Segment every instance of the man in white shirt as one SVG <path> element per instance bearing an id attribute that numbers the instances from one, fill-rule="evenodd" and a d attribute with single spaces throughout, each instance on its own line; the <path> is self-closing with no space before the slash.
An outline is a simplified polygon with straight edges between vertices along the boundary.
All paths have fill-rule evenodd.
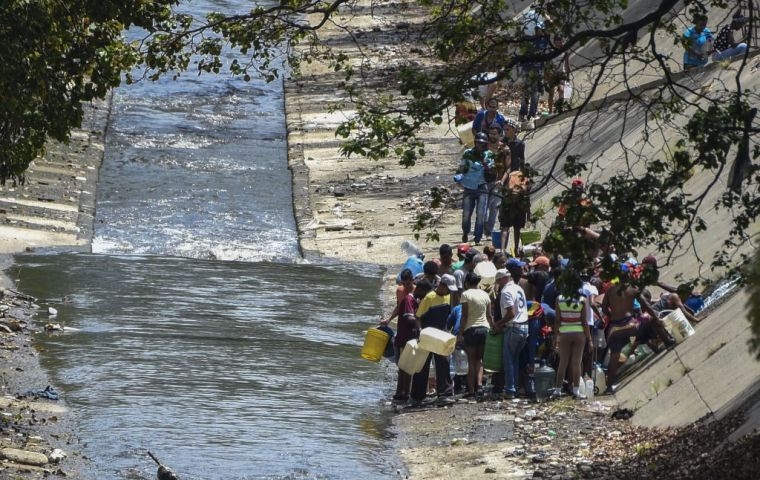
<path id="1" fill-rule="evenodd" d="M 502 317 L 500 324 L 504 330 L 504 346 L 503 354 L 505 385 L 505 392 L 508 397 L 517 398 L 517 384 L 520 353 L 527 343 L 529 334 L 527 301 L 525 293 L 521 287 L 515 283 L 511 275 L 505 268 L 496 272 L 496 281 L 509 277 L 508 281 L 501 291 L 499 299 Z"/>

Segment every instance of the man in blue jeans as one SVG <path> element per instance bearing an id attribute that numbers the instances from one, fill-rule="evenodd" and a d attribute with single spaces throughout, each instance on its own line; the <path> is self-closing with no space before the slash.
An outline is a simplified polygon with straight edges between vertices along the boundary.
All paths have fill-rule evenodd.
<path id="1" fill-rule="evenodd" d="M 481 132 L 476 135 L 474 148 L 465 150 L 455 178 L 464 188 L 463 198 L 462 237 L 462 242 L 467 243 L 471 225 L 471 218 L 474 210 L 476 214 L 474 233 L 476 243 L 480 242 L 483 234 L 485 214 L 488 200 L 488 191 L 485 178 L 485 172 L 494 169 L 494 156 L 488 149 L 488 135 Z"/>
<path id="2" fill-rule="evenodd" d="M 505 385 L 506 396 L 514 398 L 517 396 L 517 385 L 520 355 L 523 349 L 527 344 L 529 333 L 527 300 L 524 291 L 518 284 L 520 273 L 525 264 L 513 258 L 506 264 L 511 278 L 501 291 L 499 298 L 502 317 L 500 324 L 504 326 L 504 346 L 503 354 Z"/>

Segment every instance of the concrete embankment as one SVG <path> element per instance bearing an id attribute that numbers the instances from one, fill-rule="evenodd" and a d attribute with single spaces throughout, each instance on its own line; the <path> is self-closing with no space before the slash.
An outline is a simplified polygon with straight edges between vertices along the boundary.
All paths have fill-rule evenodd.
<path id="1" fill-rule="evenodd" d="M 462 151 L 453 131 L 443 127 L 424 130 L 421 135 L 427 143 L 428 156 L 412 169 L 403 169 L 395 158 L 378 161 L 341 157 L 334 131 L 339 122 L 355 113 L 349 101 L 340 111 L 328 112 L 329 103 L 346 100 L 338 86 L 342 78 L 318 62 L 305 66 L 302 75 L 285 83 L 290 167 L 293 171 L 294 201 L 301 245 L 307 253 L 347 261 L 368 261 L 396 267 L 401 261 L 400 242 L 413 237 L 412 223 L 422 193 L 435 184 L 455 188 L 449 180 Z M 707 414 L 725 420 L 734 440 L 760 425 L 756 393 L 760 387 L 760 367 L 747 353 L 748 324 L 744 310 L 746 294 L 740 293 L 711 311 L 708 317 L 696 327 L 696 335 L 628 378 L 614 399 L 634 412 L 633 423 L 642 426 L 669 426 L 690 425 L 701 430 L 703 423 L 694 423 Z M 561 167 L 567 154 L 580 155 L 594 164 L 588 176 L 598 182 L 627 163 L 623 147 L 630 149 L 639 145 L 640 156 L 664 155 L 674 147 L 669 140 L 688 117 L 677 120 L 643 141 L 646 112 L 624 93 L 614 102 L 600 102 L 577 117 L 567 115 L 551 119 L 535 131 L 521 135 L 528 144 L 528 163 L 546 174 L 557 159 L 555 174 L 562 181 Z M 424 12 L 411 3 L 378 4 L 371 9 L 368 2 L 359 2 L 356 9 L 343 11 L 320 35 L 368 72 L 392 68 L 402 59 L 415 58 L 408 30 L 421 22 Z M 721 211 L 704 211 L 709 230 L 696 235 L 693 247 L 700 259 L 708 260 L 720 248 L 732 217 Z M 680 275 L 717 281 L 723 275 L 700 262 L 685 248 L 660 270 L 664 281 L 675 284 Z M 705 92 L 736 77 L 738 62 L 678 77 L 685 88 Z M 452 455 L 443 436 L 422 451 L 403 450 L 404 459 L 422 479 L 425 468 Z M 728 168 L 718 180 L 707 172 L 697 172 L 684 184 L 687 192 L 696 194 L 707 191 L 705 205 L 712 204 L 725 189 Z M 440 242 L 422 243 L 423 249 L 432 253 L 439 243 L 458 243 L 460 211 L 454 207 L 443 213 Z M 534 195 L 533 206 L 544 205 L 566 185 L 554 183 Z M 447 428 L 463 430 L 477 428 L 478 423 L 456 415 L 446 419 Z M 743 88 L 759 88 L 751 65 L 740 77 Z M 408 434 L 421 423 L 413 420 L 398 422 L 399 431 Z M 681 51 L 663 41 L 664 53 L 676 61 Z M 564 140 L 573 128 L 576 136 L 564 153 L 560 153 Z M 552 219 L 551 212 L 536 227 L 544 230 Z M 596 95 L 616 92 L 612 85 Z M 438 438 L 440 431 L 425 434 Z M 468 462 L 483 462 L 479 459 L 468 458 Z M 510 426 L 514 419 L 502 418 Z"/>
<path id="2" fill-rule="evenodd" d="M 77 454 L 78 441 L 74 433 L 74 421 L 64 399 L 56 401 L 49 399 L 21 396 L 29 391 L 41 392 L 51 382 L 40 366 L 37 352 L 33 345 L 33 333 L 45 328 L 47 322 L 56 323 L 55 318 L 48 318 L 48 312 L 40 312 L 34 300 L 14 290 L 13 280 L 3 276 L 0 280 L 3 288 L 0 298 L 0 379 L 2 386 L 0 403 L 0 478 L 33 479 L 57 475 L 76 478 L 86 469 L 85 460 Z M 92 239 L 97 179 L 104 153 L 105 136 L 110 106 L 110 98 L 88 105 L 82 127 L 73 131 L 68 145 L 50 141 L 44 155 L 34 161 L 21 184 L 14 185 L 10 182 L 0 188 L 0 261 L 4 270 L 12 264 L 11 255 L 41 248 L 58 248 L 88 249 Z"/>

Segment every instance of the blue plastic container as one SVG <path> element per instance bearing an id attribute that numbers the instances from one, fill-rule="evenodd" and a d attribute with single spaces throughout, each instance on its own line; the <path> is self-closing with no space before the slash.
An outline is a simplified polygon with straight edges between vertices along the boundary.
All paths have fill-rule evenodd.
<path id="1" fill-rule="evenodd" d="M 411 270 L 413 277 L 423 272 L 423 260 L 418 257 L 413 255 L 414 256 L 409 256 L 397 275 L 396 280 L 397 284 L 401 283 L 400 275 L 403 270 L 407 269 Z"/>

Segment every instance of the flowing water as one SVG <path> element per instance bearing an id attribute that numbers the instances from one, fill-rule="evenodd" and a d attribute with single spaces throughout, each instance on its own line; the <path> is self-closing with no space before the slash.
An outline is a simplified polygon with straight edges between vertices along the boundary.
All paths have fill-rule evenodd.
<path id="1" fill-rule="evenodd" d="M 224 75 L 199 77 L 189 73 L 177 81 L 148 82 L 116 89 L 99 186 L 93 254 L 20 255 L 10 275 L 19 280 L 19 288 L 60 311 L 57 320 L 72 329 L 63 334 L 38 335 L 42 363 L 76 414 L 85 455 L 92 459 L 91 479 L 155 479 L 155 466 L 145 453 L 148 448 L 187 479 L 300 478 L 391 478 L 396 476 L 387 431 L 390 416 L 379 406 L 389 384 L 383 367 L 358 358 L 364 329 L 378 316 L 382 270 L 372 265 L 310 265 L 299 259 L 287 164 L 282 89 L 280 83 L 246 82 Z M 185 7 L 197 12 L 213 9 L 239 11 L 250 3 L 195 1 Z"/>

